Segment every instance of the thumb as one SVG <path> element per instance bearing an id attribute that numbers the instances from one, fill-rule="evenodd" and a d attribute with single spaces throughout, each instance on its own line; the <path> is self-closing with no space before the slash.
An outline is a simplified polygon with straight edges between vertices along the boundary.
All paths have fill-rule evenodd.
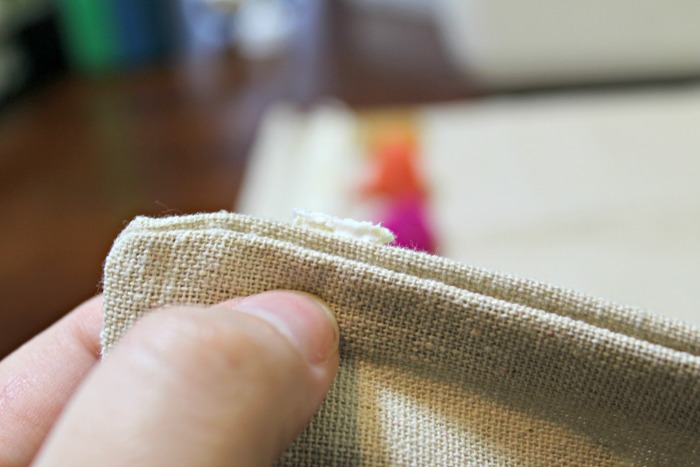
<path id="1" fill-rule="evenodd" d="M 334 378 L 338 363 L 338 329 L 334 318 L 326 306 L 312 296 L 296 292 L 272 291 L 207 308 L 173 307 L 152 312 L 137 323 L 86 380 L 62 415 L 39 455 L 36 465 L 267 465 L 273 462 L 302 431 L 320 405 Z"/>

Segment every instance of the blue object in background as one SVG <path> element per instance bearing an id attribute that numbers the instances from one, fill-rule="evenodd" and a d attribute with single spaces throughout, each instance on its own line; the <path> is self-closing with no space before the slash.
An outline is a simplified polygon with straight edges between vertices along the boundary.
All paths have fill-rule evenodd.
<path id="1" fill-rule="evenodd" d="M 180 38 L 183 34 L 179 2 L 164 2 L 160 0 L 111 0 L 117 27 L 119 64 L 123 66 L 129 66 L 147 63 L 166 57 L 180 48 L 181 42 Z"/>
<path id="2" fill-rule="evenodd" d="M 142 63 L 158 56 L 155 33 L 155 29 L 151 23 L 152 19 L 146 6 L 147 1 L 139 0 L 112 0 L 112 8 L 115 20 L 118 39 L 117 53 L 119 62 L 123 65 L 130 65 Z"/>

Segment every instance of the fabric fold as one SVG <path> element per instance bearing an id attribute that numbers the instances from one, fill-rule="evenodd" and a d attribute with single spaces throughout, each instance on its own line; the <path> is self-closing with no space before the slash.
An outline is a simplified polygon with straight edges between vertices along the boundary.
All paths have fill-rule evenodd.
<path id="1" fill-rule="evenodd" d="M 283 457 L 282 464 L 369 464 L 373 465 L 458 464 L 559 464 L 566 460 L 586 465 L 691 465 L 700 459 L 700 330 L 686 324 L 554 286 L 484 270 L 418 252 L 338 238 L 330 234 L 231 213 L 222 212 L 160 219 L 135 218 L 117 239 L 105 263 L 103 349 L 105 355 L 133 323 L 151 309 L 165 304 L 212 304 L 233 297 L 274 289 L 295 289 L 317 294 L 334 308 L 341 331 L 341 371 L 321 410 L 302 436 Z"/>

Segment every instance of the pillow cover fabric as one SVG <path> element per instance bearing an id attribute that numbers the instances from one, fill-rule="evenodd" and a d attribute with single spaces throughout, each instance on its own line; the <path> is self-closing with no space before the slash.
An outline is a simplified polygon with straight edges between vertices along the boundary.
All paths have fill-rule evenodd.
<path id="1" fill-rule="evenodd" d="M 335 236 L 330 233 L 225 212 L 156 219 L 138 217 L 118 236 L 105 263 L 104 292 L 103 356 L 107 354 L 123 333 L 148 310 L 167 304 L 214 304 L 229 298 L 275 289 L 296 289 L 319 295 L 335 310 L 341 333 L 341 364 L 335 383 L 312 423 L 279 462 L 286 465 L 700 465 L 700 330 L 687 324 L 542 283 L 478 269 L 437 256 Z"/>

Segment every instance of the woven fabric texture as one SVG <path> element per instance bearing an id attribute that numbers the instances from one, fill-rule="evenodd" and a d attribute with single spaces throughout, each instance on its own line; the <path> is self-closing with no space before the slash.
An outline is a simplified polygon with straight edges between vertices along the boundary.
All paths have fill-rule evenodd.
<path id="1" fill-rule="evenodd" d="M 117 239 L 105 263 L 103 349 L 104 356 L 132 324 L 151 309 L 171 304 L 212 304 L 234 297 L 275 289 L 296 289 L 316 294 L 331 304 L 341 329 L 341 365 L 335 383 L 312 423 L 279 462 L 287 465 L 700 465 L 700 330 L 683 323 L 538 282 L 490 272 L 426 254 L 335 237 L 329 234 L 227 212 L 157 219 L 135 218 Z"/>

